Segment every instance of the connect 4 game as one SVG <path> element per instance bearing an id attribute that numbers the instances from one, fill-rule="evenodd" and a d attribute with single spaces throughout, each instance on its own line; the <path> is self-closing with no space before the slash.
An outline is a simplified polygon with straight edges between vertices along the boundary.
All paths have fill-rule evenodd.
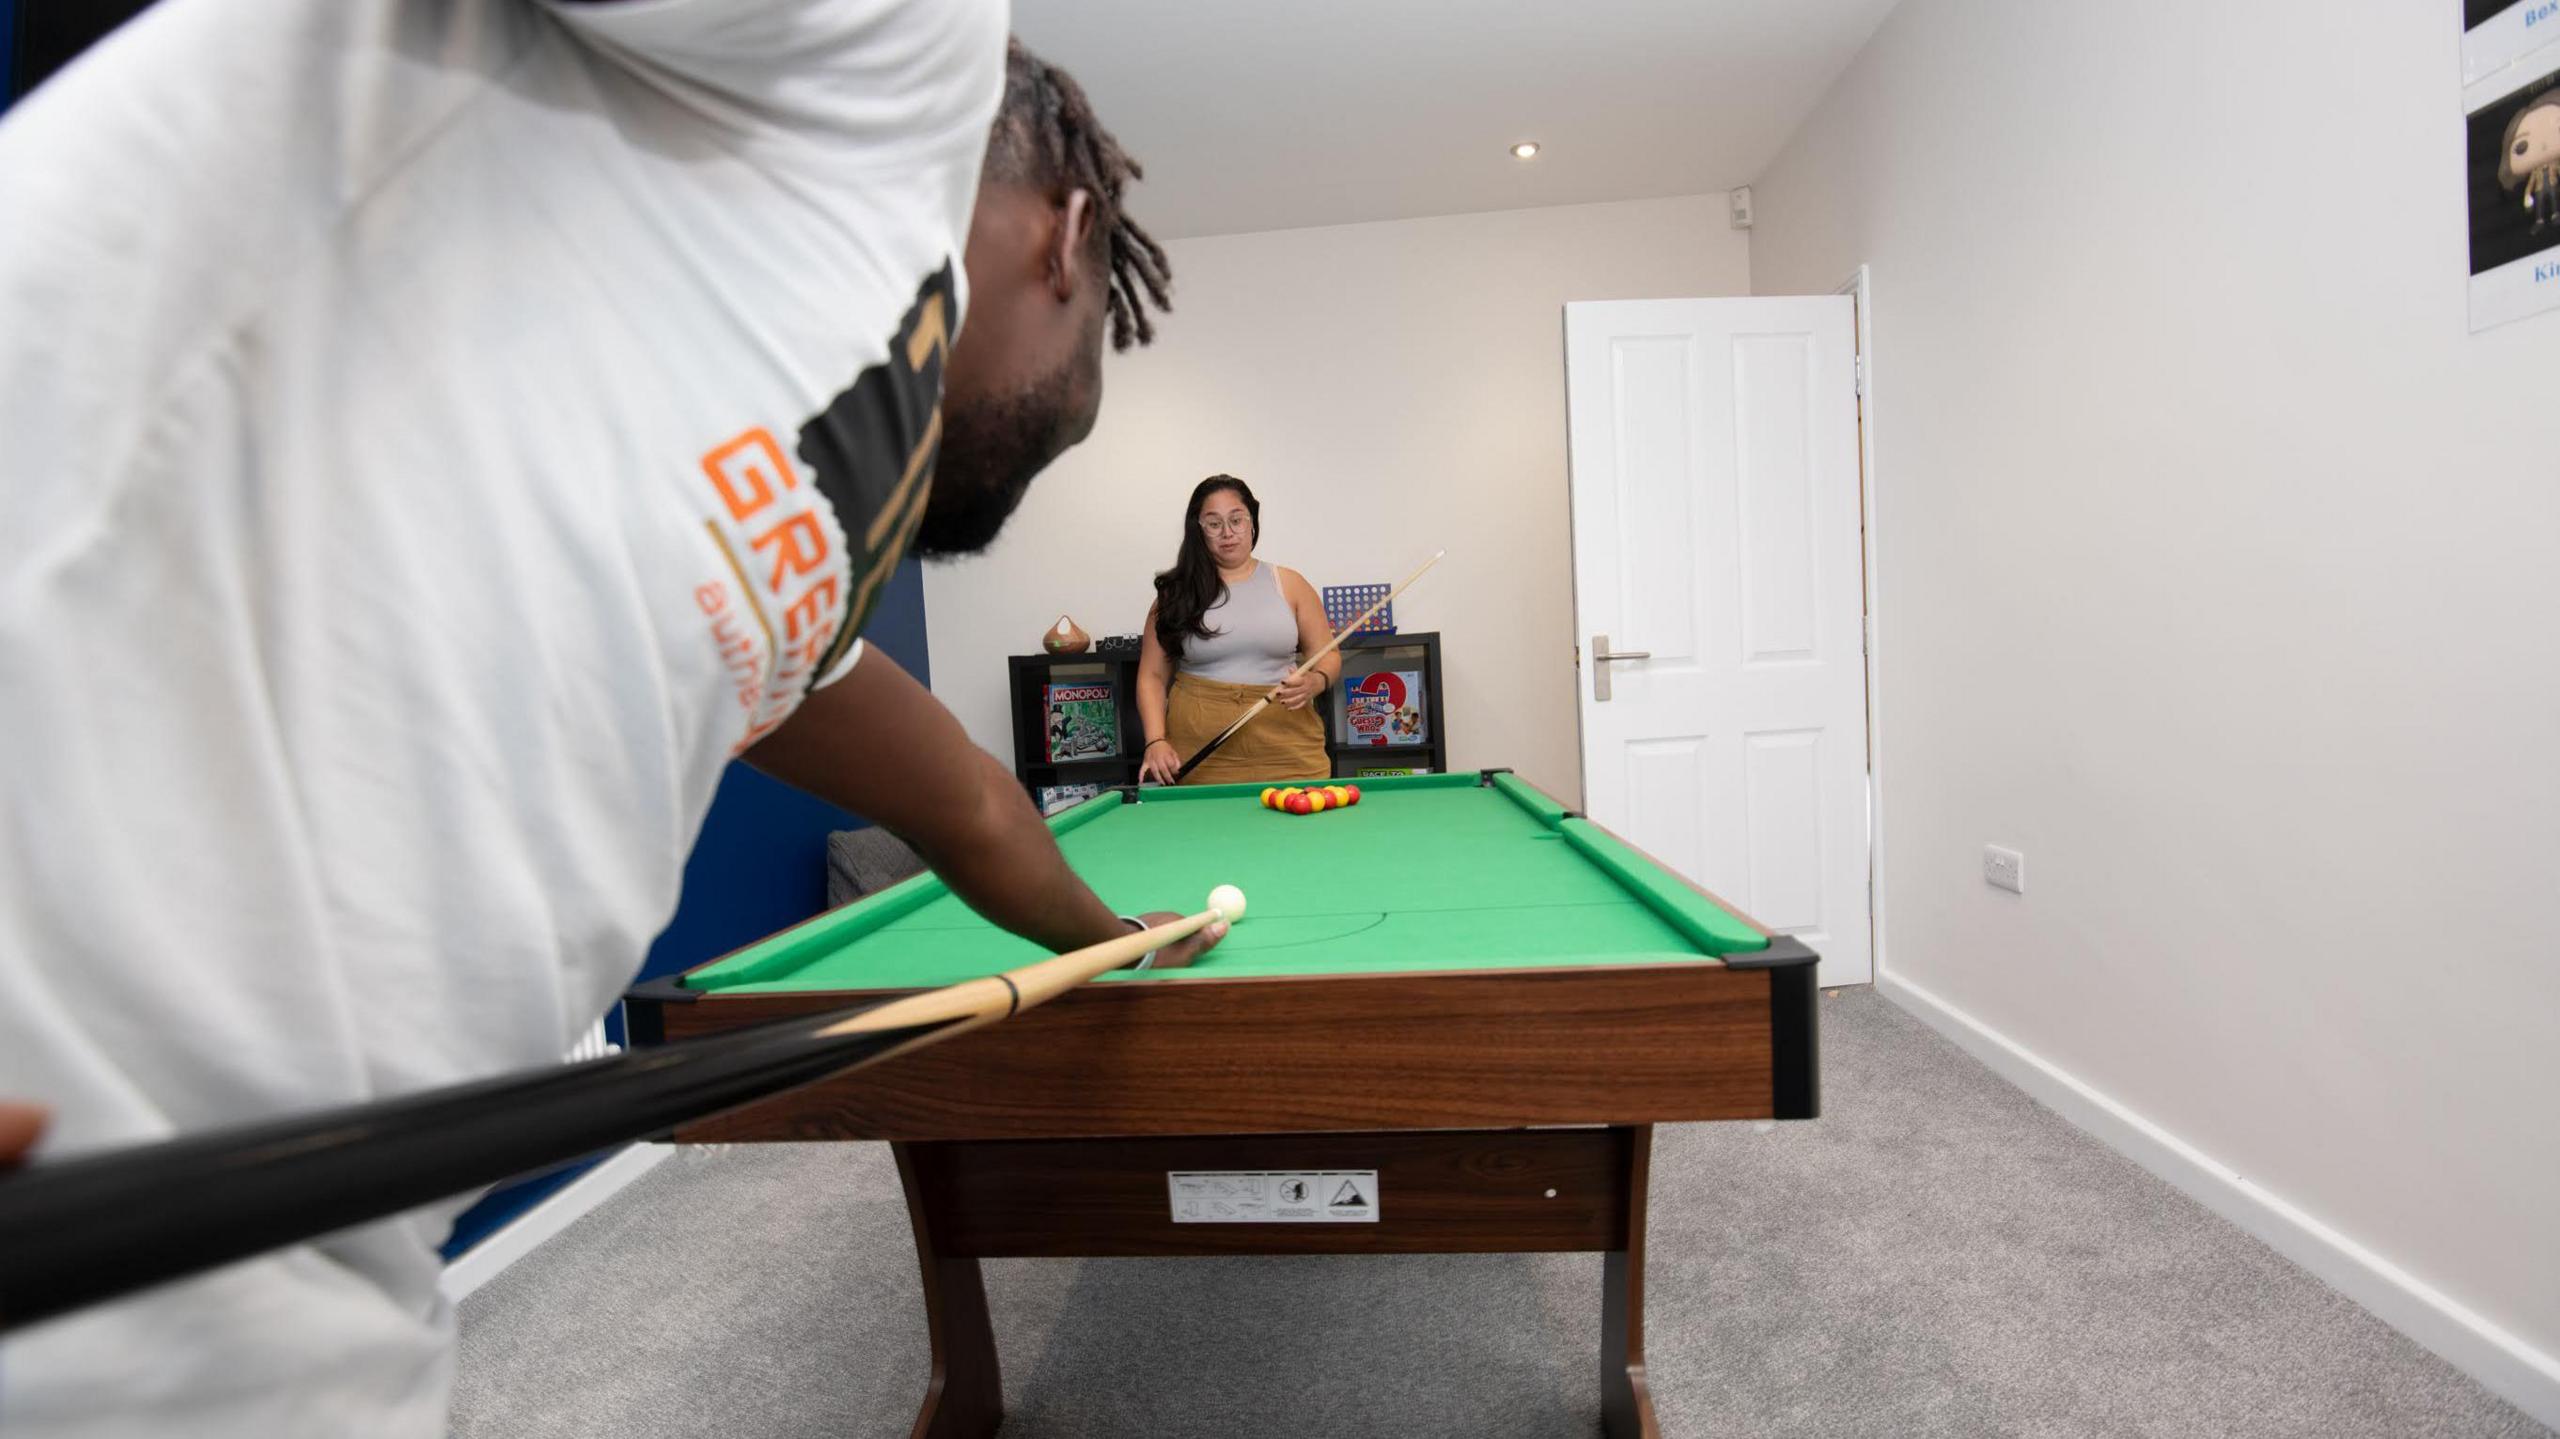
<path id="1" fill-rule="evenodd" d="M 1345 633 L 1343 628 L 1391 593 L 1394 586 L 1381 583 L 1323 587 L 1322 600 L 1328 623 L 1337 634 Z M 1353 633 L 1395 634 L 1394 613 L 1391 603 Z"/>

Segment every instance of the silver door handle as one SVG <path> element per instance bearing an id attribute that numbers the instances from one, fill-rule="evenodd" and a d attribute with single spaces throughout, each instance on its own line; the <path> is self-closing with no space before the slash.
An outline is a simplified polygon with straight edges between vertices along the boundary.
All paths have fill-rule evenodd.
<path id="1" fill-rule="evenodd" d="M 1593 672 L 1594 702 L 1609 702 L 1613 696 L 1609 670 L 1597 666 L 1608 662 L 1650 659 L 1650 651 L 1610 651 L 1608 637 L 1604 634 L 1594 634 L 1591 638 L 1591 651 L 1595 666 Z"/>

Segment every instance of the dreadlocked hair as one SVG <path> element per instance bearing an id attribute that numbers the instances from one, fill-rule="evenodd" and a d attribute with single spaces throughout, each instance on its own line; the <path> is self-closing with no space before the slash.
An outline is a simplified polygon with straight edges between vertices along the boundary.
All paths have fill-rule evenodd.
<path id="1" fill-rule="evenodd" d="M 1048 63 L 1014 37 L 1008 43 L 1006 88 L 986 157 L 987 172 L 1005 180 L 1088 191 L 1094 199 L 1096 237 L 1107 246 L 1109 270 L 1108 309 L 1114 350 L 1151 342 L 1155 333 L 1146 308 L 1170 312 L 1170 265 L 1163 248 L 1120 208 L 1127 182 L 1143 178 L 1143 169 L 1098 121 L 1080 84 L 1067 71 Z"/>

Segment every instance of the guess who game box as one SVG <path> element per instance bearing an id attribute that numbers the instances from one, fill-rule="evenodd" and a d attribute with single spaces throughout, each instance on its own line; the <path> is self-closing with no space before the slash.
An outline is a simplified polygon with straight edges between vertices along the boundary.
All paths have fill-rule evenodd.
<path id="1" fill-rule="evenodd" d="M 1422 671 L 1379 671 L 1343 679 L 1346 743 L 1379 746 L 1412 745 L 1427 742 Z"/>

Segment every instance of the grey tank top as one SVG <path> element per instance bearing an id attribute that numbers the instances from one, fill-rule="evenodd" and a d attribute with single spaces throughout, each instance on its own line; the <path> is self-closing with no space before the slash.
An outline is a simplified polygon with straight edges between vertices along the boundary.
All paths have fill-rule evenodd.
<path id="1" fill-rule="evenodd" d="M 1238 586 L 1230 586 L 1204 618 L 1212 637 L 1188 639 L 1180 665 L 1182 672 L 1225 683 L 1266 686 L 1278 683 L 1293 668 L 1298 648 L 1297 622 L 1281 589 L 1277 566 L 1258 562 L 1255 572 Z"/>

